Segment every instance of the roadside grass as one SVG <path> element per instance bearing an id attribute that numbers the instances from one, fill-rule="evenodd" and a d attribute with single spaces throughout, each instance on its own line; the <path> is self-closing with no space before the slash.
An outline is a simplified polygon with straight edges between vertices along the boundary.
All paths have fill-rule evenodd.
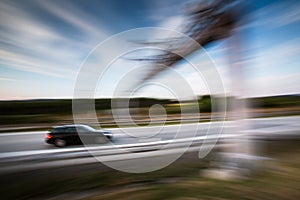
<path id="1" fill-rule="evenodd" d="M 300 154 L 299 141 L 287 141 L 283 142 L 273 142 L 267 144 L 265 153 L 272 157 L 274 159 L 266 165 L 264 170 L 259 172 L 254 175 L 242 180 L 237 180 L 225 181 L 207 178 L 205 178 L 199 175 L 192 176 L 172 182 L 166 183 L 158 183 L 135 188 L 126 189 L 101 195 L 97 195 L 84 199 L 93 200 L 107 200 L 111 199 L 118 200 L 136 199 L 151 200 L 170 199 L 179 200 L 214 199 L 248 199 L 289 199 L 293 200 L 300 199 Z"/>
<path id="2" fill-rule="evenodd" d="M 150 185 L 162 182 L 167 182 L 189 177 L 198 176 L 198 171 L 207 167 L 207 161 L 201 162 L 198 159 L 197 162 L 181 162 L 177 164 L 171 165 L 161 170 L 149 173 L 133 174 L 113 170 L 106 167 L 93 166 L 92 168 L 87 167 L 82 169 L 80 167 L 76 168 L 76 167 L 61 171 L 60 169 L 34 171 L 26 173 L 4 177 L 2 177 L 3 184 L 4 182 L 6 187 L 0 187 L 0 192 L 8 199 L 23 199 L 40 198 L 45 199 L 49 197 L 66 193 L 92 191 L 102 191 L 105 193 L 108 191 L 116 191 L 124 189 L 122 188 L 140 187 L 140 185 Z"/>
<path id="3" fill-rule="evenodd" d="M 295 200 L 300 198 L 299 177 L 299 168 L 297 169 L 286 166 L 281 166 L 282 169 L 289 169 L 289 174 L 284 173 L 266 172 L 266 174 L 262 174 L 258 177 L 252 177 L 248 180 L 232 181 L 224 181 L 211 179 L 207 179 L 199 177 L 191 178 L 180 181 L 176 183 L 161 184 L 157 184 L 140 188 L 135 188 L 128 190 L 119 191 L 102 195 L 97 195 L 85 199 L 92 200 L 108 200 L 112 199 L 116 200 L 123 199 L 137 199 L 134 197 L 142 197 L 143 200 L 180 199 L 225 199 L 288 199 Z"/>
<path id="4" fill-rule="evenodd" d="M 62 125 L 68 124 L 72 124 L 74 123 L 72 119 L 70 118 L 73 116 L 69 116 L 65 117 L 57 118 L 54 120 L 52 119 L 48 121 L 48 122 L 52 120 L 56 122 L 48 123 L 39 123 L 41 124 L 33 123 L 22 124 L 11 126 L 13 125 L 7 126 L 0 126 L 0 134 L 3 133 L 19 132 L 30 131 L 47 131 L 51 129 L 52 127 Z M 135 124 L 119 124 L 119 125 L 114 122 L 108 123 L 104 123 L 100 121 L 99 124 L 103 129 L 108 128 L 126 128 L 138 126 L 142 127 L 147 126 L 171 125 L 183 124 L 202 123 L 209 122 L 212 120 L 209 118 L 205 118 L 201 119 L 202 118 L 198 119 L 184 120 L 180 120 L 161 122 L 156 122 L 152 123 L 144 122 L 139 122 Z M 282 117 L 295 116 L 299 116 L 298 112 L 295 114 L 291 113 L 289 114 L 271 115 L 255 116 L 252 118 L 263 118 Z M 225 121 L 231 121 L 231 119 L 225 119 Z M 218 119 L 214 119 L 213 121 L 218 121 Z M 65 119 L 67 118 L 68 120 Z"/>
<path id="5" fill-rule="evenodd" d="M 20 132 L 29 131 L 43 131 L 51 129 L 54 126 L 69 124 L 73 124 L 74 122 L 72 114 L 36 114 L 34 115 L 4 115 L 0 116 L 0 133 Z M 114 120 L 113 116 L 98 116 L 99 125 L 103 128 L 122 128 L 138 126 L 142 127 L 145 126 L 171 125 L 180 124 L 186 124 L 207 122 L 211 122 L 211 113 L 201 113 L 200 118 L 191 118 L 187 117 L 181 119 L 182 116 L 180 114 L 168 115 L 167 121 L 155 121 L 151 122 L 148 115 L 143 116 L 145 119 L 141 121 L 132 120 L 136 123 L 123 123 L 117 124 Z M 261 114 L 257 115 L 253 115 L 252 118 L 263 118 L 280 117 L 295 116 L 299 116 L 300 108 L 298 107 L 291 110 L 281 109 L 276 109 L 276 113 L 273 109 L 264 109 L 260 110 Z M 225 117 L 225 121 L 230 121 L 231 119 Z M 214 121 L 223 120 L 218 118 L 212 120 Z M 83 122 L 81 122 L 85 124 L 89 124 L 89 121 Z M 164 119 L 164 117 L 161 118 Z"/>
<path id="6" fill-rule="evenodd" d="M 149 173 L 135 174 L 131 174 L 117 171 L 104 167 L 93 166 L 85 168 L 74 167 L 62 170 L 56 169 L 44 171 L 34 171 L 23 174 L 10 176 L 1 179 L 5 187 L 1 186 L 0 192 L 5 199 L 75 199 L 98 200 L 130 200 L 134 199 L 151 200 L 162 200 L 166 199 L 181 200 L 208 199 L 289 199 L 300 199 L 300 140 L 284 141 L 269 141 L 264 144 L 264 151 L 261 155 L 272 157 L 272 160 L 267 162 L 262 170 L 244 179 L 224 181 L 203 177 L 201 172 L 209 167 L 210 156 L 203 160 L 199 160 L 196 155 L 189 156 L 161 170 Z"/>

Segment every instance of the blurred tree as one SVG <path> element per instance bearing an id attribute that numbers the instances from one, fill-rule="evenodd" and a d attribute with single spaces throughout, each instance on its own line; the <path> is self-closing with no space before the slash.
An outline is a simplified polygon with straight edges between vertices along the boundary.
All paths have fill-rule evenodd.
<path id="1" fill-rule="evenodd" d="M 168 48 L 161 54 L 152 57 L 133 59 L 134 60 L 147 61 L 152 62 L 153 69 L 141 81 L 149 80 L 161 72 L 172 66 L 187 56 L 199 49 L 199 47 L 204 47 L 212 42 L 228 37 L 232 34 L 232 30 L 237 22 L 237 6 L 240 1 L 234 0 L 229 0 L 225 1 L 221 0 L 211 0 L 209 1 L 198 1 L 188 4 L 185 9 L 187 20 L 183 26 L 184 28 L 182 32 L 200 44 L 202 46 L 196 46 L 191 42 L 187 41 L 185 37 L 181 38 L 170 38 L 164 41 L 158 42 L 138 42 L 144 45 L 158 45 L 167 44 Z"/>
<path id="2" fill-rule="evenodd" d="M 251 169 L 247 167 L 248 163 L 251 163 L 255 157 L 251 156 L 253 152 L 252 142 L 243 134 L 243 129 L 246 129 L 246 125 L 240 121 L 248 117 L 246 111 L 247 103 L 244 99 L 244 86 L 243 67 L 239 61 L 241 60 L 241 51 L 242 47 L 240 34 L 236 34 L 234 29 L 239 21 L 244 18 L 243 6 L 242 1 L 234 0 L 211 0 L 203 1 L 199 0 L 189 4 L 188 3 L 185 10 L 188 20 L 185 21 L 184 28 L 182 32 L 197 42 L 200 46 L 188 41 L 186 37 L 178 38 L 171 38 L 159 43 L 155 42 L 149 42 L 150 45 L 160 45 L 164 42 L 168 48 L 161 54 L 146 58 L 136 59 L 137 60 L 151 61 L 153 65 L 152 69 L 142 80 L 142 82 L 148 80 L 177 63 L 200 48 L 206 46 L 212 42 L 229 37 L 233 34 L 235 35 L 234 40 L 230 40 L 230 50 L 229 54 L 231 81 L 234 98 L 231 101 L 231 106 L 230 119 L 237 120 L 236 127 L 231 131 L 238 134 L 238 135 L 232 145 L 231 149 L 223 159 L 227 161 L 226 164 L 222 163 L 222 168 L 225 168 L 224 172 L 227 173 L 226 165 L 230 170 L 230 167 L 243 168 L 250 171 Z M 243 154 L 245 156 L 239 156 Z"/>

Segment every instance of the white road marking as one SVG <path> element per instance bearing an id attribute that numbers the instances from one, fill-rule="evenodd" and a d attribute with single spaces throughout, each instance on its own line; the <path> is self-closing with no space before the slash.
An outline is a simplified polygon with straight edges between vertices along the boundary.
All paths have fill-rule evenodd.
<path id="1" fill-rule="evenodd" d="M 11 136 L 26 135 L 34 135 L 45 134 L 49 132 L 50 131 L 34 131 L 30 132 L 20 132 L 4 133 L 0 133 L 0 137 L 3 136 L 1 137 L 6 136 Z"/>
<path id="2" fill-rule="evenodd" d="M 222 133 L 222 134 L 198 136 L 195 137 L 166 140 L 156 141 L 145 141 L 141 143 L 126 144 L 118 145 L 110 144 L 99 147 L 80 147 L 74 148 L 54 149 L 38 150 L 20 151 L 0 153 L 0 158 L 9 158 L 21 156 L 28 156 L 45 154 L 58 153 L 81 152 L 91 150 L 107 150 L 115 148 L 123 149 L 124 148 L 142 147 L 154 145 L 165 145 L 171 143 L 178 143 L 191 142 L 199 140 L 210 139 L 216 139 L 216 137 L 221 138 L 219 139 L 232 137 L 239 136 L 235 134 Z M 290 134 L 299 134 L 300 128 L 298 125 L 291 126 L 289 122 L 292 120 L 295 124 L 300 118 L 299 116 L 293 116 L 291 117 L 279 117 L 273 118 L 253 119 L 249 119 L 255 121 L 265 121 L 266 123 L 273 122 L 279 120 L 283 125 L 281 123 L 280 128 L 278 126 L 274 127 L 268 127 L 256 129 L 246 130 L 245 132 L 249 133 L 250 135 L 254 133 L 258 135 L 268 134 L 272 133 L 277 134 L 281 132 L 286 132 Z M 0 137 L 9 136 L 27 135 L 31 135 L 46 134 L 48 131 L 39 131 L 37 132 L 30 132 L 10 133 L 6 133 L 0 134 Z M 203 126 L 212 123 L 210 122 L 206 123 L 184 124 L 184 126 Z M 124 136 L 124 134 L 120 133 L 115 133 L 114 136 Z M 231 126 L 231 122 L 226 122 L 226 126 L 227 128 Z M 132 127 L 126 129 L 142 129 L 139 127 Z M 120 129 L 108 129 L 113 131 L 120 132 Z M 167 127 L 170 128 L 175 127 L 181 125 L 172 125 Z M 150 129 L 153 127 L 141 127 L 144 128 Z M 214 122 L 218 124 L 223 122 Z"/>

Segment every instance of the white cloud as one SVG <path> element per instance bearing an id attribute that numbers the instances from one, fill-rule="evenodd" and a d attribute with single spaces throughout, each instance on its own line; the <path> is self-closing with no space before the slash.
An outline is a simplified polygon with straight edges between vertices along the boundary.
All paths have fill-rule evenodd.
<path id="1" fill-rule="evenodd" d="M 98 28 L 95 22 L 95 21 L 88 13 L 84 12 L 80 9 L 72 4 L 67 2 L 63 2 L 62 1 L 60 5 L 54 3 L 50 1 L 37 1 L 37 4 L 38 3 L 48 11 L 54 15 L 58 17 L 77 28 L 78 30 L 88 35 L 100 38 L 106 38 L 109 34 L 105 32 L 103 28 Z"/>
<path id="2" fill-rule="evenodd" d="M 300 4 L 298 3 L 291 6 L 289 1 L 278 1 L 280 2 L 268 4 L 269 5 L 255 11 L 251 17 L 250 17 L 252 21 L 248 21 L 248 23 L 242 26 L 245 28 L 246 27 L 257 27 L 278 28 L 295 23 L 296 22 L 300 22 Z"/>
<path id="3" fill-rule="evenodd" d="M 248 85 L 251 85 L 251 87 L 248 87 L 248 95 L 246 96 L 267 96 L 272 95 L 293 94 L 300 94 L 300 78 L 299 80 L 300 74 L 296 73 L 294 74 L 276 75 L 272 75 L 256 78 L 249 81 Z"/>
<path id="4" fill-rule="evenodd" d="M 183 23 L 185 18 L 183 17 L 185 16 L 181 16 L 179 15 L 177 16 L 172 16 L 167 18 L 161 22 L 159 26 L 165 28 L 178 31 L 182 31 Z"/>
<path id="5" fill-rule="evenodd" d="M 4 65 L 12 67 L 19 70 L 32 72 L 45 75 L 57 77 L 70 78 L 75 75 L 76 70 L 72 70 L 71 71 L 72 67 L 64 66 L 63 65 L 57 66 L 57 64 L 56 63 L 54 67 L 53 65 L 55 64 L 49 62 L 34 58 L 35 57 L 24 56 L 24 55 L 8 51 L 2 50 L 0 50 L 0 63 Z"/>
<path id="6" fill-rule="evenodd" d="M 0 18 L 6 20 L 1 20 L 0 40 L 3 44 L 0 54 L 0 63 L 8 67 L 16 69 L 54 77 L 74 78 L 76 72 L 83 59 L 96 44 L 95 41 L 99 42 L 99 40 L 106 38 L 106 34 L 104 33 L 104 29 L 94 28 L 92 23 L 82 11 L 76 10 L 76 12 L 65 10 L 57 6 L 52 6 L 52 2 L 40 1 L 36 2 L 45 6 L 51 12 L 55 15 L 57 15 L 78 28 L 82 34 L 90 35 L 90 37 L 83 36 L 87 39 L 79 41 L 62 34 L 56 27 L 52 26 L 41 19 L 32 15 L 30 9 L 26 9 L 20 4 L 9 1 L 0 2 Z"/>
<path id="7" fill-rule="evenodd" d="M 0 76 L 0 81 L 17 81 L 15 79 L 7 77 Z"/>

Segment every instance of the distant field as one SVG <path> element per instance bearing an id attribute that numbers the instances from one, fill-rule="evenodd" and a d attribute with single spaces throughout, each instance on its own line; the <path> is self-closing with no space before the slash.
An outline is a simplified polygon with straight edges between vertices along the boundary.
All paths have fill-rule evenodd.
<path id="1" fill-rule="evenodd" d="M 36 130 L 48 128 L 57 125 L 74 123 L 72 113 L 72 99 L 41 99 L 39 100 L 7 101 L 0 101 L 0 109 L 1 113 L 0 118 L 0 132 L 19 129 L 28 130 Z M 216 97 L 204 96 L 196 101 L 186 101 L 180 103 L 177 101 L 166 99 L 138 98 L 129 100 L 130 111 L 135 122 L 140 125 L 146 125 L 150 122 L 149 113 L 149 108 L 153 105 L 158 104 L 163 106 L 167 115 L 167 124 L 178 123 L 181 118 L 181 111 L 183 108 L 188 115 L 183 116 L 186 118 L 185 123 L 189 122 L 206 121 L 210 119 L 211 111 L 211 99 L 221 100 Z M 247 99 L 250 102 L 251 106 L 248 110 L 252 117 L 266 117 L 275 116 L 296 115 L 300 114 L 300 95 L 291 95 L 289 96 L 283 96 L 267 97 Z M 111 110 L 111 99 L 95 99 L 95 109 L 97 113 L 98 119 L 102 127 L 115 127 L 116 125 Z M 160 123 L 160 117 L 157 113 L 157 123 Z M 116 99 L 113 101 L 123 101 L 127 99 Z M 195 117 L 199 112 L 200 109 L 200 118 Z M 227 103 L 232 99 L 229 96 Z M 199 109 L 195 110 L 196 105 Z"/>

